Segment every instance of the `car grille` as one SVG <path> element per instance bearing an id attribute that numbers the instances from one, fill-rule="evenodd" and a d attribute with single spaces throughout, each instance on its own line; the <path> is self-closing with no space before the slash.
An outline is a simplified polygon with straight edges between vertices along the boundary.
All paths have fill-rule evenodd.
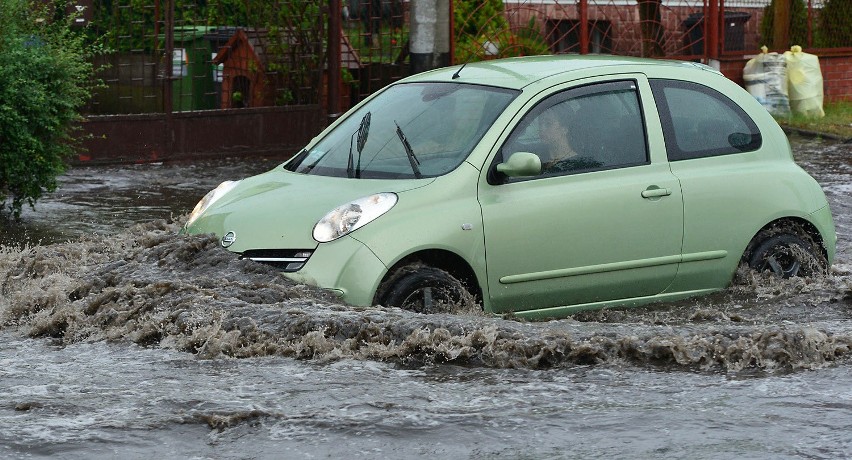
<path id="1" fill-rule="evenodd" d="M 286 272 L 295 272 L 301 269 L 308 260 L 312 254 L 312 250 L 306 249 L 256 249 L 244 251 L 241 255 L 241 259 L 249 259 L 272 266 Z"/>

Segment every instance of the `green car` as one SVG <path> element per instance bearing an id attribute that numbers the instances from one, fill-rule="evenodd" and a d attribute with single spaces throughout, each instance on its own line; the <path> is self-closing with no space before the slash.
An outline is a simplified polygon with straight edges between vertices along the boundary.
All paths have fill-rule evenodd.
<path id="1" fill-rule="evenodd" d="M 766 110 L 746 92 L 712 68 L 696 63 L 603 56 L 538 56 L 472 63 L 418 74 L 391 85 L 357 105 L 286 163 L 265 174 L 222 184 L 202 199 L 186 223 L 187 234 L 216 233 L 225 248 L 245 258 L 277 266 L 288 279 L 332 290 L 346 303 L 362 306 L 379 304 L 429 312 L 472 301 L 495 314 L 512 313 L 524 317 L 558 317 L 586 309 L 674 300 L 726 288 L 741 264 L 787 277 L 815 275 L 826 271 L 835 257 L 836 233 L 826 197 L 818 183 L 794 163 L 787 137 Z"/>

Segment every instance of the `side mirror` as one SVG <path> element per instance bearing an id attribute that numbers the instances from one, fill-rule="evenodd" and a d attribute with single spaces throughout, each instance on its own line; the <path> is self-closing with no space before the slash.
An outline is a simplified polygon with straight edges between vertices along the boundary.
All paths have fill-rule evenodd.
<path id="1" fill-rule="evenodd" d="M 526 152 L 516 152 L 511 155 L 507 161 L 496 166 L 497 171 L 511 177 L 518 177 L 535 176 L 541 174 L 541 160 L 537 154 Z"/>

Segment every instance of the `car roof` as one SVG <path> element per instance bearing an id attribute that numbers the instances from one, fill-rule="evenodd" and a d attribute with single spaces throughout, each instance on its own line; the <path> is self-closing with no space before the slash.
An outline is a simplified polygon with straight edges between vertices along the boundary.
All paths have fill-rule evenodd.
<path id="1" fill-rule="evenodd" d="M 405 79 L 406 82 L 423 81 L 447 81 L 485 84 L 515 89 L 519 89 L 545 78 L 560 74 L 576 73 L 582 70 L 607 67 L 607 71 L 602 73 L 616 73 L 619 67 L 633 67 L 634 72 L 637 66 L 669 67 L 680 69 L 698 68 L 718 72 L 708 66 L 691 62 L 606 55 L 548 55 L 546 56 L 531 56 L 481 61 L 437 69 L 417 74 Z M 459 76 L 454 79 L 453 75 L 460 69 Z"/>

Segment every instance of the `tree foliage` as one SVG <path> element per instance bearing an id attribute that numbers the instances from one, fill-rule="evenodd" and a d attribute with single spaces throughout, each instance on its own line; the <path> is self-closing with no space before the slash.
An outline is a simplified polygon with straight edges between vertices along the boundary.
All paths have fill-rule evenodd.
<path id="1" fill-rule="evenodd" d="M 550 50 L 538 23 L 535 18 L 531 18 L 527 23 L 513 29 L 506 17 L 503 0 L 472 1 L 468 0 L 454 0 L 453 7 L 455 44 L 456 42 L 455 59 L 457 63 L 481 59 L 487 56 L 494 57 L 507 57 L 529 55 L 548 54 Z"/>
<path id="2" fill-rule="evenodd" d="M 465 36 L 494 35 L 510 26 L 504 15 L 504 6 L 502 0 L 487 0 L 483 1 L 455 0 L 453 8 L 455 30 L 454 32 L 457 38 Z"/>
<path id="3" fill-rule="evenodd" d="M 270 60 L 268 70 L 276 72 L 281 76 L 281 86 L 276 99 L 276 105 L 285 105 L 291 103 L 309 103 L 316 93 L 314 89 L 322 86 L 322 72 L 327 59 L 326 55 L 327 43 L 327 17 L 326 2 L 322 0 L 300 0 L 286 2 L 269 7 L 263 14 L 267 21 L 270 43 L 267 52 L 276 58 Z"/>
<path id="4" fill-rule="evenodd" d="M 90 54 L 99 50 L 95 46 L 86 45 L 82 35 L 72 27 L 73 17 L 64 17 L 65 3 L 53 3 L 36 0 L 0 0 L 0 120 L 0 210 L 7 209 L 18 219 L 24 204 L 34 207 L 35 203 L 45 193 L 56 189 L 56 177 L 65 171 L 65 160 L 79 148 L 79 130 L 75 125 L 82 120 L 78 110 L 89 100 L 94 82 Z"/>
<path id="5" fill-rule="evenodd" d="M 818 46 L 823 47 L 852 47 L 852 1 L 848 0 L 826 0 L 821 12 L 818 33 Z"/>

